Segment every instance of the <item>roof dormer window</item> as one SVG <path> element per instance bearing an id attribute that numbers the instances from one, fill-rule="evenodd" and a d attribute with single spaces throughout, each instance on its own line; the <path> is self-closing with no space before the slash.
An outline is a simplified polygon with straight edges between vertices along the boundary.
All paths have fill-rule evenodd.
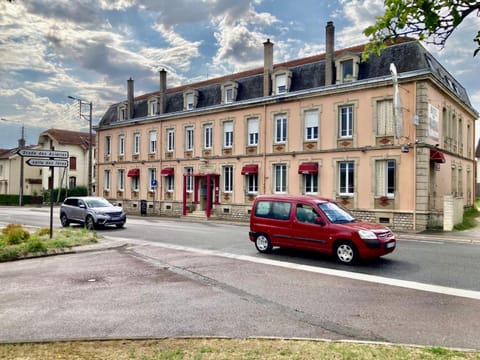
<path id="1" fill-rule="evenodd" d="M 196 90 L 188 90 L 184 92 L 184 110 L 192 110 L 196 108 L 197 107 L 198 95 L 198 91 Z"/>
<path id="2" fill-rule="evenodd" d="M 222 103 L 225 104 L 231 103 L 236 101 L 237 96 L 238 92 L 238 85 L 236 82 L 232 81 L 227 81 L 221 85 L 222 89 Z"/>
<path id="3" fill-rule="evenodd" d="M 341 57 L 335 61 L 336 65 L 337 73 L 336 75 L 337 83 L 343 83 L 350 82 L 354 81 L 358 79 L 359 65 L 359 57 L 356 55 L 350 54 L 346 54 Z"/>
<path id="4" fill-rule="evenodd" d="M 291 80 L 291 71 L 287 69 L 283 68 L 281 68 L 274 71 L 273 76 L 273 94 L 276 95 L 283 94 L 289 92 L 290 88 Z"/>
<path id="5" fill-rule="evenodd" d="M 158 102 L 157 98 L 152 98 L 148 100 L 148 116 L 154 116 L 158 114 Z"/>
<path id="6" fill-rule="evenodd" d="M 126 120 L 127 118 L 127 105 L 125 104 L 120 104 L 117 108 L 117 117 L 118 121 Z"/>

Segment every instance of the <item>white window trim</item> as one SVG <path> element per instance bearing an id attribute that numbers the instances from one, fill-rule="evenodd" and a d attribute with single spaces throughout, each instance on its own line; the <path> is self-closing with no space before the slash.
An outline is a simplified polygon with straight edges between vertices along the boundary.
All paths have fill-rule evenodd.
<path id="1" fill-rule="evenodd" d="M 195 130 L 193 125 L 189 125 L 191 126 L 186 126 L 184 131 L 185 139 L 185 143 L 184 145 L 185 151 L 193 151 L 194 147 L 194 130 Z M 191 138 L 189 135 L 191 131 Z"/>
<path id="2" fill-rule="evenodd" d="M 274 143 L 277 144 L 286 144 L 288 137 L 288 118 L 287 114 L 276 114 L 274 117 Z M 277 132 L 277 122 L 280 120 L 284 120 L 285 124 L 285 130 L 283 130 L 284 128 L 282 125 L 281 129 L 281 133 L 279 134 Z M 280 134 L 281 139 L 282 138 L 284 137 L 286 139 L 283 139 L 278 140 Z M 284 134 L 282 133 L 285 132 Z"/>
<path id="3" fill-rule="evenodd" d="M 132 150 L 134 155 L 138 155 L 140 154 L 141 146 L 141 140 L 140 133 L 137 132 L 133 134 L 133 148 Z"/>
<path id="4" fill-rule="evenodd" d="M 260 122 L 258 117 L 251 117 L 247 119 L 247 146 L 258 146 L 259 140 L 259 128 Z M 251 134 L 256 134 L 256 136 L 254 136 L 255 140 L 255 143 L 251 142 Z"/>
<path id="5" fill-rule="evenodd" d="M 234 124 L 233 120 L 223 121 L 223 147 L 229 149 L 233 147 L 234 139 Z"/>
<path id="6" fill-rule="evenodd" d="M 287 93 L 290 91 L 292 72 L 287 68 L 277 68 L 272 74 L 272 87 L 273 95 L 279 95 Z M 279 92 L 278 86 L 279 88 L 279 86 L 278 82 L 280 78 L 284 80 L 284 84 L 280 84 L 285 86 L 285 91 Z"/>
<path id="7" fill-rule="evenodd" d="M 359 69 L 360 57 L 355 54 L 345 54 L 335 60 L 336 72 L 336 83 L 343 83 L 350 82 L 358 80 Z M 352 71 L 353 73 L 351 77 L 344 79 L 343 74 L 343 70 L 342 63 L 351 60 L 352 62 Z"/>
<path id="8" fill-rule="evenodd" d="M 171 128 L 168 128 L 166 132 L 167 139 L 166 140 L 166 152 L 170 152 L 168 153 L 174 152 L 175 148 L 175 129 Z"/>
<path id="9" fill-rule="evenodd" d="M 149 131 L 149 153 L 151 154 L 155 154 L 157 151 L 158 144 L 157 137 L 157 132 L 156 130 L 153 130 Z M 152 137 L 153 135 L 153 139 Z"/>

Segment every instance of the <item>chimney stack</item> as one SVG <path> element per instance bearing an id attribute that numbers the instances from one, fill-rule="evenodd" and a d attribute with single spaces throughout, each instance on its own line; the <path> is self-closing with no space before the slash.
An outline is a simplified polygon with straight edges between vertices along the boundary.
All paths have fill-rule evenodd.
<path id="1" fill-rule="evenodd" d="M 161 114 L 165 113 L 166 107 L 166 92 L 167 84 L 166 86 L 167 77 L 167 73 L 165 69 L 163 69 L 159 72 L 160 74 L 160 85 L 159 106 L 159 114 Z"/>
<path id="2" fill-rule="evenodd" d="M 270 39 L 266 39 L 268 40 L 262 44 L 264 44 L 264 66 L 263 89 L 264 87 L 263 96 L 267 96 L 271 95 L 271 75 L 273 71 L 273 43 L 270 42 Z"/>
<path id="3" fill-rule="evenodd" d="M 132 119 L 134 114 L 134 82 L 132 78 L 131 77 L 128 81 L 127 79 L 127 92 L 128 112 L 128 119 Z"/>
<path id="4" fill-rule="evenodd" d="M 328 21 L 326 28 L 326 44 L 325 67 L 325 86 L 331 85 L 333 83 L 334 55 L 334 26 L 332 21 Z"/>

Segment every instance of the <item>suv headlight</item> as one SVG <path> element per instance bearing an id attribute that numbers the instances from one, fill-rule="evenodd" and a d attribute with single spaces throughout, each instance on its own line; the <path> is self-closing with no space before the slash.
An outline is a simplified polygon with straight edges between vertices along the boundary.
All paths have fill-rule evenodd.
<path id="1" fill-rule="evenodd" d="M 365 230 L 359 230 L 358 233 L 361 239 L 377 239 L 377 237 L 375 233 L 371 231 Z"/>

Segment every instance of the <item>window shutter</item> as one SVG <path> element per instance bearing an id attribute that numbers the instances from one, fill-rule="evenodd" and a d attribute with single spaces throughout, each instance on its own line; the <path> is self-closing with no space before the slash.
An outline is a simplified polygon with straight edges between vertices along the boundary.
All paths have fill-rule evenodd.
<path id="1" fill-rule="evenodd" d="M 386 165 L 385 161 L 376 161 L 375 165 L 376 177 L 376 181 L 375 185 L 376 189 L 375 194 L 378 196 L 384 196 L 386 195 L 385 191 L 386 177 Z"/>

